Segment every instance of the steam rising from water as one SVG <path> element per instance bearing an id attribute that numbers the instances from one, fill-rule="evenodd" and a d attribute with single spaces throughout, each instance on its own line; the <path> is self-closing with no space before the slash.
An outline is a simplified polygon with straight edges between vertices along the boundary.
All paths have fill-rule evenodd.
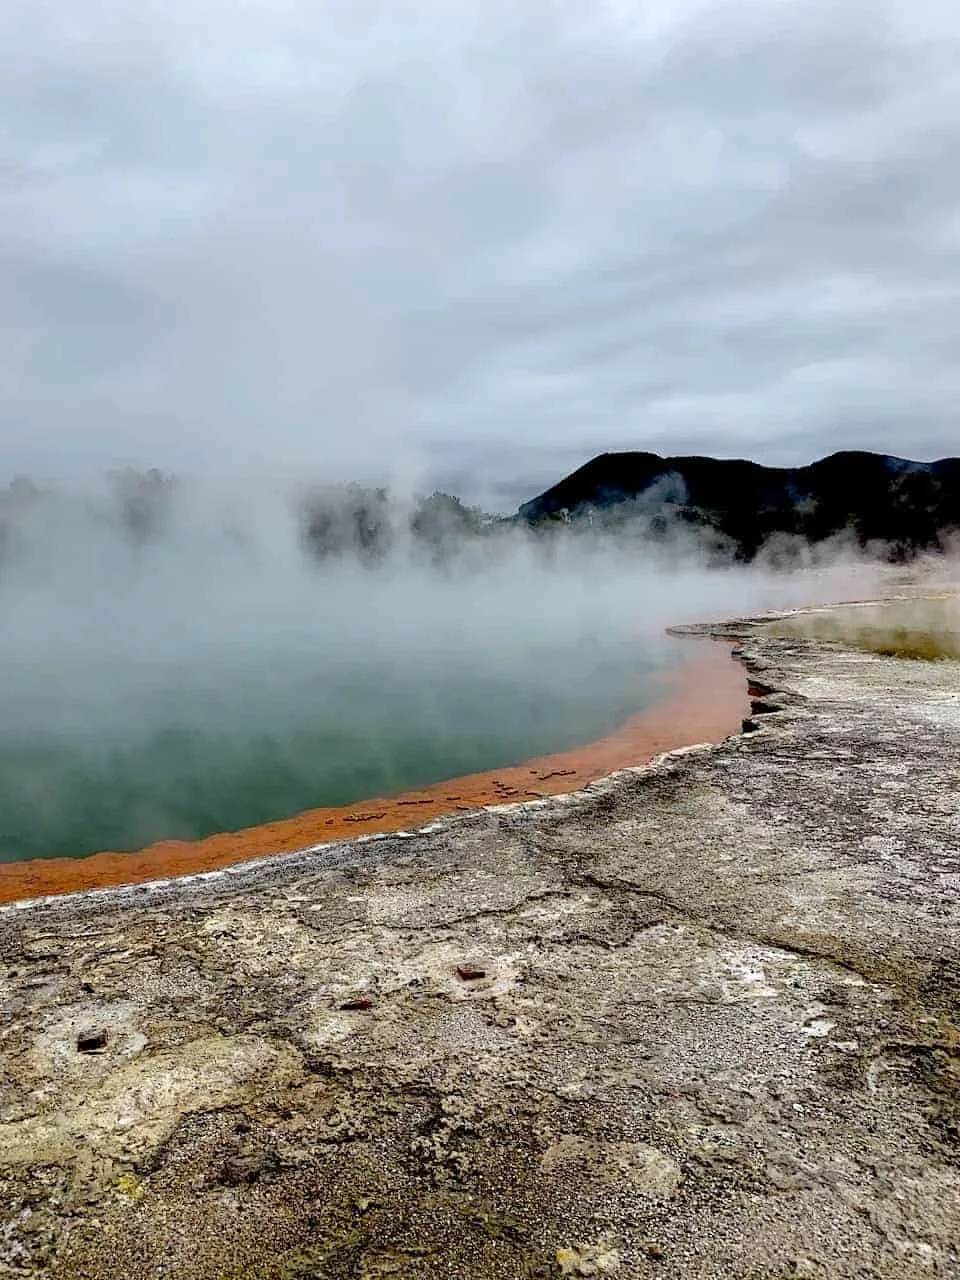
<path id="1" fill-rule="evenodd" d="M 284 495 L 195 489 L 179 494 L 165 521 L 146 536 L 134 536 L 110 503 L 61 496 L 30 502 L 6 540 L 0 571 L 0 702 L 0 859 L 85 854 L 104 848 L 131 849 L 161 838 L 190 838 L 283 817 L 305 808 L 389 793 L 590 741 L 611 730 L 658 693 L 658 673 L 691 650 L 662 634 L 667 623 L 752 611 L 811 595 L 811 586 L 747 569 L 705 569 L 692 548 L 647 548 L 566 534 L 544 542 L 511 525 L 496 526 L 438 559 L 401 540 L 381 562 L 363 565 L 349 556 L 318 561 L 305 548 Z"/>

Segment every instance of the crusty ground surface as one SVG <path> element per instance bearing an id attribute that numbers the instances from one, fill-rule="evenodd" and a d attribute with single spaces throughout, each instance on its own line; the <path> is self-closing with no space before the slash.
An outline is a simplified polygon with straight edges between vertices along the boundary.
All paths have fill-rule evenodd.
<path id="1" fill-rule="evenodd" d="M 960 663 L 897 662 L 828 645 L 771 638 L 756 621 L 719 628 L 740 639 L 756 702 L 751 732 L 616 774 L 571 797 L 532 800 L 443 820 L 417 833 L 344 843 L 161 885 L 59 898 L 0 912 L 0 1275 L 195 1280 L 409 1277 L 485 1280 L 578 1275 L 756 1280 L 792 1276 L 898 1280 L 960 1274 Z"/>

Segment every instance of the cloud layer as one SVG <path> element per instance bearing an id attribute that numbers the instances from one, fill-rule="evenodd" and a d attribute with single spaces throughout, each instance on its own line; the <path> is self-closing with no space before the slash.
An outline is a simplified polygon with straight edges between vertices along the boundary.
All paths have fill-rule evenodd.
<path id="1" fill-rule="evenodd" d="M 408 487 L 446 476 L 468 495 L 511 505 L 504 480 L 533 491 L 600 449 L 632 447 L 800 462 L 837 447 L 879 448 L 922 458 L 957 452 L 957 308 L 960 291 L 960 18 L 950 0 L 766 0 L 563 3 L 558 0 L 421 0 L 415 5 L 199 0 L 187 7 L 164 0 L 7 0 L 0 21 L 0 473 L 75 474 L 126 463 L 214 473 L 375 477 Z"/>

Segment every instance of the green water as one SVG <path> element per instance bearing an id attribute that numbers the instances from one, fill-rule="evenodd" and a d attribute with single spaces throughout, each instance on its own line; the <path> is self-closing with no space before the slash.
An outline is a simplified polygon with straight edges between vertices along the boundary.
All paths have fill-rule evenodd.
<path id="1" fill-rule="evenodd" d="M 104 849 L 133 850 L 162 838 L 191 839 L 291 816 L 304 809 L 387 795 L 593 741 L 611 731 L 661 692 L 660 674 L 671 653 L 664 646 L 645 654 L 634 635 L 531 641 L 494 661 L 479 661 L 476 645 L 461 652 L 436 644 L 391 660 L 384 650 L 332 660 L 294 646 L 266 662 L 220 655 L 214 662 L 121 664 L 99 661 L 53 671 L 25 664 L 0 729 L 0 861 L 90 854 Z"/>
<path id="2" fill-rule="evenodd" d="M 319 565 L 305 552 L 273 498 L 244 489 L 242 519 L 226 522 L 213 493 L 200 486 L 158 538 L 132 545 L 98 507 L 55 500 L 40 505 L 0 558 L 0 862 L 134 850 L 162 839 L 193 839 L 289 817 L 309 808 L 349 804 L 511 764 L 602 738 L 661 693 L 661 675 L 683 645 L 664 638 L 664 623 L 682 618 L 685 599 L 711 614 L 707 593 L 729 597 L 730 579 L 674 566 L 667 572 L 631 547 L 612 549 L 605 541 L 532 543 L 521 529 L 439 565 L 401 549 L 380 565 L 360 565 L 348 557 Z"/>

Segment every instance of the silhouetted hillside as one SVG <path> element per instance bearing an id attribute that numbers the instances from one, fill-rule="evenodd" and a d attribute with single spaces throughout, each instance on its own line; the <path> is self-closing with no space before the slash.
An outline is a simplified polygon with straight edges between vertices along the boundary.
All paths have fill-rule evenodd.
<path id="1" fill-rule="evenodd" d="M 919 551 L 943 549 L 945 537 L 960 530 L 960 458 L 925 463 L 866 452 L 839 452 L 802 468 L 771 468 L 747 461 L 691 457 L 661 457 L 653 453 L 629 452 L 601 454 L 536 498 L 520 506 L 519 519 L 534 525 L 556 520 L 610 524 L 643 517 L 655 532 L 667 529 L 674 520 L 729 541 L 736 558 L 751 559 L 765 542 L 779 534 L 817 543 L 847 530 L 861 546 L 878 541 L 888 545 L 891 558 L 906 558 Z"/>

